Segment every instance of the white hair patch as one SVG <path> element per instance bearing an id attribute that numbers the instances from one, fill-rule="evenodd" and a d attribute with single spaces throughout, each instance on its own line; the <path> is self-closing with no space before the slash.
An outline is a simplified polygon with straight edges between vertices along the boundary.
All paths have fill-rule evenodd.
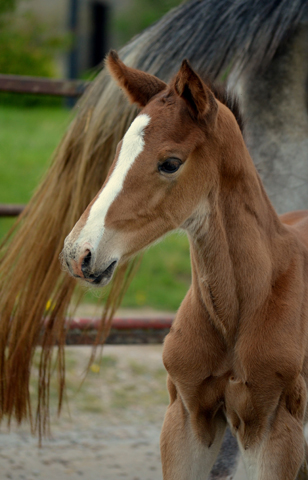
<path id="1" fill-rule="evenodd" d="M 114 169 L 106 185 L 91 208 L 86 224 L 80 234 L 80 238 L 86 235 L 90 238 L 94 248 L 97 246 L 104 232 L 105 217 L 111 205 L 122 189 L 127 173 L 138 156 L 142 151 L 144 147 L 144 128 L 150 123 L 150 117 L 146 114 L 141 114 L 134 120 L 123 138 L 121 149 Z"/>

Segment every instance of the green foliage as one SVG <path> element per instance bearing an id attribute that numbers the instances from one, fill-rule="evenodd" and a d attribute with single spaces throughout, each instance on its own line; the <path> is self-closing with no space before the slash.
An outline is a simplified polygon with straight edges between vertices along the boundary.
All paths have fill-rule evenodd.
<path id="1" fill-rule="evenodd" d="M 14 0 L 1 0 L 0 5 L 0 16 L 3 15 L 3 14 L 14 10 L 16 3 L 16 1 Z M 1 17 L 0 19 L 0 24 L 1 22 Z"/>
<path id="2" fill-rule="evenodd" d="M 128 41 L 134 36 L 152 24 L 157 21 L 171 9 L 182 3 L 181 0 L 132 0 L 124 10 L 124 8 L 112 19 L 112 26 L 118 39 L 119 44 L 122 45 Z"/>
<path id="3" fill-rule="evenodd" d="M 1 51 L 0 62 L 0 72 L 8 74 L 17 74 L 52 77 L 55 73 L 55 67 L 53 57 L 54 51 L 57 46 L 56 39 L 50 38 L 45 32 L 44 28 L 34 15 L 28 12 L 18 21 L 14 21 L 12 16 L 9 18 L 5 28 L 1 28 L 0 33 L 0 47 Z"/>
<path id="4" fill-rule="evenodd" d="M 69 39 L 52 33 L 49 28 L 44 24 L 30 11 L 27 11 L 22 14 L 7 14 L 1 18 L 6 20 L 0 23 L 0 73 L 4 74 L 36 76 L 41 77 L 52 77 L 56 76 L 55 54 L 67 47 Z M 53 97 L 1 93 L 0 98 L 0 104 L 30 105 L 58 103 L 62 101 Z"/>

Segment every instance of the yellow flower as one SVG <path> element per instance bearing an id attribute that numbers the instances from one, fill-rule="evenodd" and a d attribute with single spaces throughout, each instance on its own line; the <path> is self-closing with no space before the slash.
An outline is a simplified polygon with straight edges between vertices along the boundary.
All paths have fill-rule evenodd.
<path id="1" fill-rule="evenodd" d="M 49 299 L 46 304 L 46 311 L 53 310 L 54 310 L 55 306 L 55 304 L 52 304 L 50 299 Z"/>
<path id="2" fill-rule="evenodd" d="M 99 373 L 100 371 L 100 366 L 98 364 L 94 363 L 93 363 L 90 368 L 90 370 L 94 373 Z"/>

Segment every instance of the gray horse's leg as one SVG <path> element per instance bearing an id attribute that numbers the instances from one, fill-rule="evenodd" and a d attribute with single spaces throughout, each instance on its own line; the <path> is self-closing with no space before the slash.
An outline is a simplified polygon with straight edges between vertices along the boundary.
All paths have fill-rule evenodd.
<path id="1" fill-rule="evenodd" d="M 231 480 L 235 474 L 237 468 L 239 457 L 239 449 L 238 444 L 236 438 L 233 437 L 229 428 L 227 428 L 221 448 L 220 452 L 214 465 L 209 476 L 209 480 Z M 307 479 L 308 477 L 302 477 L 297 480 Z"/>

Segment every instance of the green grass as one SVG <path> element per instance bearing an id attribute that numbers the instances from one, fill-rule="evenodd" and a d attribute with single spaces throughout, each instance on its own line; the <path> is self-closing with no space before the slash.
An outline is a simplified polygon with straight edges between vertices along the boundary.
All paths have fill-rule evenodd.
<path id="1" fill-rule="evenodd" d="M 0 106 L 0 203 L 27 203 L 45 171 L 46 171 L 52 154 L 60 140 L 71 117 L 71 112 L 62 108 L 43 107 L 39 108 L 24 108 Z M 8 219 L 0 218 L 0 237 L 1 239 L 13 223 L 15 219 Z"/>
<path id="2" fill-rule="evenodd" d="M 187 290 L 190 283 L 190 260 L 187 237 L 183 234 L 175 233 L 168 236 L 161 242 L 151 247 L 144 255 L 139 271 L 133 280 L 123 301 L 123 306 L 132 307 L 136 305 L 141 306 L 148 305 L 158 309 L 163 309 L 174 310 L 178 308 Z"/>
<path id="3" fill-rule="evenodd" d="M 28 202 L 42 176 L 47 169 L 51 155 L 62 137 L 72 114 L 67 110 L 60 108 L 41 107 L 37 108 L 22 108 L 5 106 L 0 108 L 0 203 L 24 203 Z M 145 252 L 139 271 L 133 280 L 123 301 L 123 306 L 128 307 L 148 306 L 163 310 L 173 310 L 177 309 L 187 290 L 190 282 L 190 263 L 187 237 L 177 233 L 168 236 L 161 242 L 155 245 Z M 4 235 L 14 220 L 0 218 L 0 239 Z M 92 302 L 97 301 L 96 294 L 86 293 L 86 300 Z"/>
<path id="4" fill-rule="evenodd" d="M 71 115 L 70 111 L 60 108 L 18 108 L 2 106 L 0 110 L 0 156 L 1 202 L 11 202 L 20 203 L 27 202 L 40 179 L 47 168 L 51 155 L 62 137 Z"/>

